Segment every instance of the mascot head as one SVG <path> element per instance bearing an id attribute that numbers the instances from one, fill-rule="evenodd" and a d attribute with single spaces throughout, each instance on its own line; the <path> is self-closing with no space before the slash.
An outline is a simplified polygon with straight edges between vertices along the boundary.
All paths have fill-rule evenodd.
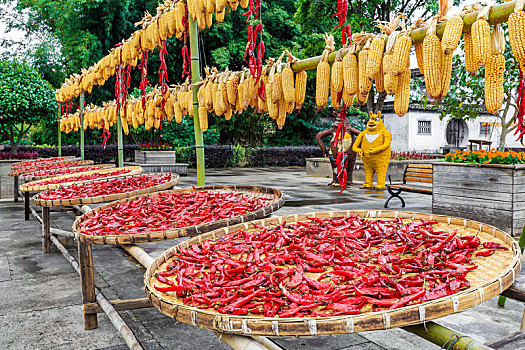
<path id="1" fill-rule="evenodd" d="M 367 131 L 372 132 L 377 132 L 384 128 L 385 127 L 381 117 L 381 112 L 379 111 L 376 116 L 371 110 L 369 113 L 369 120 L 367 123 Z"/>

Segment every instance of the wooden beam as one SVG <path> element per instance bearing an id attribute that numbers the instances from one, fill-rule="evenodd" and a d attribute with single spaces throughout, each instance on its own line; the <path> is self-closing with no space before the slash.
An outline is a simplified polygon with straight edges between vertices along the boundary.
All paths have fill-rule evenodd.
<path id="1" fill-rule="evenodd" d="M 137 309 L 148 308 L 152 307 L 150 300 L 146 298 L 137 298 L 139 299 L 117 300 L 109 301 L 113 308 L 117 311 L 121 311 L 132 310 Z M 85 303 L 84 306 L 84 313 L 102 313 L 105 311 L 96 303 Z"/>
<path id="2" fill-rule="evenodd" d="M 525 342 L 525 330 L 521 330 L 504 336 L 495 340 L 485 343 L 489 347 L 500 350 L 512 350 L 521 348 Z"/>
<path id="3" fill-rule="evenodd" d="M 42 219 L 35 210 L 34 208 L 30 207 L 30 211 L 31 213 L 40 224 L 42 225 L 43 223 Z"/>
<path id="4" fill-rule="evenodd" d="M 42 207 L 42 247 L 43 253 L 49 253 L 50 251 L 50 216 L 49 207 Z"/>
<path id="5" fill-rule="evenodd" d="M 72 238 L 76 237 L 74 233 L 70 231 L 67 231 L 56 228 L 50 228 L 50 232 L 53 234 L 54 234 L 67 237 L 72 237 Z"/>
<path id="6" fill-rule="evenodd" d="M 81 284 L 82 298 L 83 303 L 92 303 L 96 301 L 96 296 L 94 278 L 94 272 L 92 256 L 92 246 L 79 240 L 78 242 L 78 246 L 80 269 Z M 98 327 L 97 314 L 86 314 L 85 312 L 84 316 L 85 330 L 90 330 Z"/>
<path id="7" fill-rule="evenodd" d="M 502 292 L 501 295 L 518 301 L 525 302 L 525 290 L 522 289 L 514 285 L 512 285 L 507 289 Z"/>
<path id="8" fill-rule="evenodd" d="M 13 182 L 14 196 L 14 202 L 18 202 L 19 190 L 19 177 L 20 176 L 16 175 L 13 177 L 14 183 Z"/>
<path id="9" fill-rule="evenodd" d="M 29 220 L 30 212 L 29 208 L 30 206 L 30 199 L 29 197 L 30 193 L 26 191 L 25 193 L 24 191 L 24 215 L 25 221 L 27 221 Z"/>

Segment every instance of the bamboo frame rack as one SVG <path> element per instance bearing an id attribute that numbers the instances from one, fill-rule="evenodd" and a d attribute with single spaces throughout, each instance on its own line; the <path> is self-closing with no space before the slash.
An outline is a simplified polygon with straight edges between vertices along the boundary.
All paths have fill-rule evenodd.
<path id="1" fill-rule="evenodd" d="M 57 175 L 43 175 L 31 176 L 25 175 L 21 176 L 23 181 L 26 183 L 28 182 L 32 182 L 36 180 L 40 180 L 52 177 L 67 175 L 74 174 L 72 173 L 67 173 L 69 174 Z M 92 164 L 94 165 L 90 165 L 90 167 L 97 167 L 95 168 L 88 171 L 91 171 L 102 170 L 111 168 L 115 168 L 115 164 Z M 69 168 L 74 171 L 77 169 L 80 169 L 86 167 L 81 165 L 81 166 L 73 167 Z M 79 172 L 76 172 L 77 176 Z"/>
<path id="2" fill-rule="evenodd" d="M 68 159 L 67 161 L 63 161 L 55 163 L 51 163 L 42 165 L 43 166 L 56 165 L 60 165 L 61 166 L 57 167 L 53 169 L 58 169 L 70 167 L 67 164 L 70 162 L 76 162 L 75 166 L 90 165 L 94 164 L 94 161 L 90 160 L 82 160 L 75 158 L 73 159 Z M 26 167 L 19 169 L 11 170 L 8 174 L 8 176 L 18 176 L 22 175 L 26 173 L 32 172 L 35 170 L 29 170 L 34 167 L 30 166 L 32 167 Z"/>
<path id="3" fill-rule="evenodd" d="M 206 233 L 181 243 L 162 254 L 147 270 L 144 279 L 147 297 L 160 312 L 179 321 L 215 331 L 246 335 L 279 336 L 312 336 L 386 329 L 417 324 L 462 311 L 500 294 L 513 284 L 520 271 L 522 264 L 521 252 L 517 242 L 506 233 L 492 226 L 469 220 L 439 215 L 392 211 L 357 211 L 330 211 L 268 218 L 227 227 Z M 356 214 L 367 219 L 392 218 L 402 218 L 408 222 L 420 219 L 437 221 L 439 229 L 452 231 L 457 230 L 459 235 L 476 234 L 483 241 L 491 240 L 506 245 L 510 251 L 502 251 L 487 258 L 474 258 L 479 268 L 470 272 L 467 278 L 471 283 L 471 288 L 449 296 L 420 304 L 406 306 L 398 309 L 375 312 L 367 312 L 357 315 L 345 315 L 333 317 L 298 318 L 271 318 L 256 316 L 238 316 L 222 314 L 212 309 L 201 309 L 185 305 L 181 299 L 170 294 L 157 291 L 154 286 L 158 281 L 155 277 L 156 271 L 162 271 L 167 262 L 171 260 L 172 252 L 177 252 L 179 248 L 188 249 L 192 244 L 201 243 L 206 239 L 216 239 L 226 234 L 240 230 L 255 230 L 255 225 L 270 226 L 301 221 L 307 221 L 311 218 L 324 218 L 348 216 Z"/>

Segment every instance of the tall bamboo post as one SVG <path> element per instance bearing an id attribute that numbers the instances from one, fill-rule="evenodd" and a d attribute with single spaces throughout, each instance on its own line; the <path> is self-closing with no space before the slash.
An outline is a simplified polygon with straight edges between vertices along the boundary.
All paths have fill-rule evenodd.
<path id="1" fill-rule="evenodd" d="M 198 108 L 198 102 L 197 98 L 198 86 L 192 85 L 193 95 L 194 126 L 197 167 L 197 186 L 204 186 L 205 182 L 205 171 L 204 150 L 203 133 L 200 127 Z M 190 41 L 192 84 L 200 81 L 200 67 L 199 52 L 198 37 L 199 33 L 197 23 L 189 15 L 189 29 Z"/>
<path id="2" fill-rule="evenodd" d="M 83 114 L 84 108 L 84 91 L 82 91 L 80 95 L 80 104 L 79 108 L 80 120 L 80 154 L 81 160 L 85 160 L 84 145 L 84 118 Z"/>
<path id="3" fill-rule="evenodd" d="M 116 112 L 117 116 L 117 125 L 118 147 L 118 167 L 123 167 L 123 131 L 122 122 L 120 116 L 120 108 L 118 108 Z M 121 75 L 115 78 L 120 80 L 121 81 L 122 79 L 122 71 L 120 68 L 118 74 Z M 124 93 L 120 92 L 118 97 L 121 102 L 122 100 L 123 94 Z"/>
<path id="4" fill-rule="evenodd" d="M 58 155 L 60 158 L 61 154 L 61 134 L 60 125 L 61 111 L 60 102 L 58 105 L 58 110 L 57 114 L 58 118 L 57 117 L 58 121 Z"/>

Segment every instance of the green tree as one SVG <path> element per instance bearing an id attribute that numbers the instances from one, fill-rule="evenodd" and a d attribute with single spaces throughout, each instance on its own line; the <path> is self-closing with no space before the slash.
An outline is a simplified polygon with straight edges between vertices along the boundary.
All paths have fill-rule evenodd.
<path id="1" fill-rule="evenodd" d="M 0 134 L 8 138 L 11 145 L 11 153 L 17 154 L 17 147 L 21 140 L 27 133 L 33 124 L 42 119 L 50 119 L 54 117 L 57 106 L 54 97 L 54 91 L 49 83 L 41 78 L 35 69 L 25 63 L 14 60 L 0 60 Z"/>

